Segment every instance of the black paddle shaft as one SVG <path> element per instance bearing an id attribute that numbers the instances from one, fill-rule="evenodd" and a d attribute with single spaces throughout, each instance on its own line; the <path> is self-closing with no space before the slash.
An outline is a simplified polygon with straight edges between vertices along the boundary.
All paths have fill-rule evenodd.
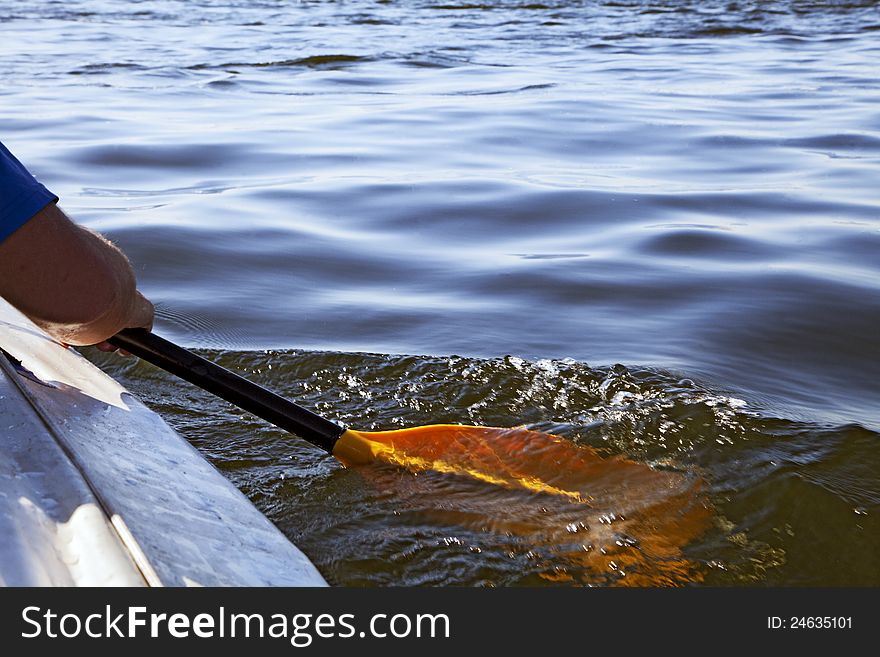
<path id="1" fill-rule="evenodd" d="M 107 341 L 112 344 L 221 398 L 290 432 L 331 453 L 335 444 L 346 429 L 232 372 L 142 328 L 123 329 Z"/>

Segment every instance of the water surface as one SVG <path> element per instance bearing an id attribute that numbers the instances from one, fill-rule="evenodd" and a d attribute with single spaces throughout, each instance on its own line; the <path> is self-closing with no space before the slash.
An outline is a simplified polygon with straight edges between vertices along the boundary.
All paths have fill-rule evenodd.
<path id="1" fill-rule="evenodd" d="M 145 293 L 160 305 L 158 330 L 338 420 L 363 429 L 386 429 L 443 421 L 511 426 L 522 423 L 601 450 L 703 480 L 712 526 L 684 549 L 689 581 L 713 584 L 878 584 L 880 379 L 880 119 L 876 64 L 880 57 L 880 11 L 874 2 L 435 2 L 97 1 L 0 2 L 0 138 L 57 194 L 72 217 L 107 234 L 131 255 Z M 444 475 L 343 471 L 319 452 L 146 366 L 95 357 L 191 440 L 312 557 L 331 582 L 343 584 L 452 584 L 621 583 L 618 573 L 601 573 L 566 550 L 492 526 L 501 509 L 519 509 L 527 521 L 536 501 L 506 492 L 488 492 Z"/>

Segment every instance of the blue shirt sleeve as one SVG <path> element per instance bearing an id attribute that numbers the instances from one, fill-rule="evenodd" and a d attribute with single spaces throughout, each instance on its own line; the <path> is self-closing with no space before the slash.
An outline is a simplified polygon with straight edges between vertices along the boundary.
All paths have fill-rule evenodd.
<path id="1" fill-rule="evenodd" d="M 58 198 L 37 181 L 9 151 L 4 145 L 0 142 L 0 243 L 23 225 L 38 212 L 51 202 L 56 202 Z"/>

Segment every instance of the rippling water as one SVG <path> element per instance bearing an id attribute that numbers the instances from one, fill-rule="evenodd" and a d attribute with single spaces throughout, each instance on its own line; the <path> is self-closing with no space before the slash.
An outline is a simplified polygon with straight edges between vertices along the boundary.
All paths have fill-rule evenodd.
<path id="1" fill-rule="evenodd" d="M 874 2 L 432 2 L 120 1 L 0 2 L 0 137 L 60 198 L 74 218 L 105 232 L 131 254 L 145 292 L 160 305 L 159 331 L 358 429 L 382 429 L 445 421 L 509 426 L 522 423 L 616 455 L 702 479 L 712 525 L 683 549 L 687 581 L 715 584 L 880 584 L 880 364 L 880 87 L 880 11 Z M 622 578 L 533 533 L 520 535 L 496 523 L 503 512 L 528 525 L 539 507 L 528 495 L 482 489 L 448 476 L 375 469 L 343 471 L 320 453 L 148 367 L 95 356 L 105 367 L 156 406 L 313 558 L 330 580 L 342 584 L 453 584 L 620 583 Z"/>

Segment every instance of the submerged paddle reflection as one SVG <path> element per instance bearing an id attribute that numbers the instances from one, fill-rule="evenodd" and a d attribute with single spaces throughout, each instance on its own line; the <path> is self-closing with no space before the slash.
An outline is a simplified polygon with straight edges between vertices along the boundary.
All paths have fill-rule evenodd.
<path id="1" fill-rule="evenodd" d="M 457 525 L 467 529 L 511 536 L 545 565 L 537 568 L 536 575 L 546 580 L 591 584 L 614 584 L 644 586 L 675 585 L 702 579 L 699 567 L 683 555 L 682 548 L 707 530 L 712 514 L 701 494 L 701 480 L 681 473 L 656 469 L 619 456 L 603 458 L 595 450 L 552 435 L 519 428 L 507 429 L 453 425 L 435 425 L 387 432 L 356 432 L 359 443 L 369 442 L 372 459 L 402 467 L 413 472 L 433 472 L 466 476 L 451 486 L 438 475 L 402 478 L 401 500 L 417 501 L 418 515 L 430 517 L 432 523 Z M 360 471 L 373 480 L 389 475 L 373 468 Z M 500 486 L 503 491 L 488 489 L 482 482 Z M 346 464 L 354 464 L 342 454 L 333 453 Z"/>

